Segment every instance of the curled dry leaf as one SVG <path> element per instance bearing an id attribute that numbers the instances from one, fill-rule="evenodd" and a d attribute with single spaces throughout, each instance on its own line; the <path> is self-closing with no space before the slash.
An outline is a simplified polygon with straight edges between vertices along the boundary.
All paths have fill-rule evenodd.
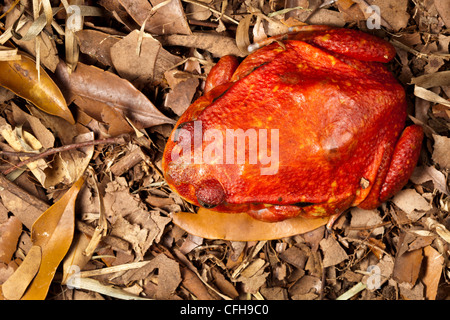
<path id="1" fill-rule="evenodd" d="M 440 71 L 442 72 L 437 72 L 429 74 L 422 75 L 411 79 L 411 83 L 426 89 L 429 88 L 443 86 L 450 86 L 450 71 Z"/>
<path id="2" fill-rule="evenodd" d="M 21 60 L 9 61 L 0 61 L 0 85 L 12 91 L 19 96 L 29 101 L 42 110 L 50 114 L 58 116 L 66 120 L 72 124 L 75 123 L 73 117 L 59 88 L 53 81 L 43 68 L 40 68 L 40 81 L 38 77 L 38 70 L 36 70 L 36 64 L 34 60 L 21 52 Z"/>
<path id="3" fill-rule="evenodd" d="M 74 231 L 75 220 L 74 216 L 75 212 L 75 201 L 80 190 L 84 182 L 84 177 L 81 177 L 60 199 L 40 216 L 35 222 L 32 227 L 32 240 L 35 246 L 40 246 L 42 253 L 42 261 L 38 273 L 31 283 L 22 299 L 27 300 L 40 300 L 45 298 L 57 268 L 69 249 L 72 242 Z"/>
<path id="4" fill-rule="evenodd" d="M 200 208 L 197 214 L 182 212 L 174 213 L 173 218 L 174 223 L 189 233 L 208 239 L 221 239 L 235 241 L 244 241 L 267 240 L 278 239 L 308 232 L 326 224 L 329 218 L 308 219 L 300 217 L 289 219 L 279 222 L 272 223 L 259 221 L 252 218 L 247 213 L 241 213 L 233 214 L 218 212 L 202 208 Z"/>
<path id="5" fill-rule="evenodd" d="M 250 44 L 249 32 L 252 19 L 253 15 L 251 14 L 249 15 L 248 15 L 243 19 L 239 22 L 236 32 L 236 42 L 237 46 L 242 53 L 242 54 L 246 55 L 249 53 L 248 48 Z"/>
<path id="6" fill-rule="evenodd" d="M 98 121 L 104 121 L 102 114 L 103 108 L 113 108 L 132 121 L 137 128 L 144 128 L 165 123 L 173 123 L 175 122 L 165 116 L 139 91 L 128 81 L 114 74 L 92 66 L 78 63 L 76 71 L 69 74 L 66 65 L 61 61 L 57 68 L 56 73 L 57 79 L 66 97 L 68 102 L 74 102 L 87 114 Z"/>
<path id="7" fill-rule="evenodd" d="M 450 102 L 439 95 L 431 91 L 416 85 L 414 89 L 414 95 L 419 98 L 432 102 L 444 105 L 448 107 L 450 107 Z"/>

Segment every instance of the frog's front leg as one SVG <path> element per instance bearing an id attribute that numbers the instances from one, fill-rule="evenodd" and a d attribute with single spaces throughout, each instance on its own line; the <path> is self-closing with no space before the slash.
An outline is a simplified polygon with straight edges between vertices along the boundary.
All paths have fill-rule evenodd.
<path id="1" fill-rule="evenodd" d="M 238 59 L 235 56 L 227 55 L 221 58 L 211 70 L 208 75 L 205 83 L 205 87 L 204 91 L 205 93 L 218 86 L 229 82 L 233 74 L 239 65 Z"/>

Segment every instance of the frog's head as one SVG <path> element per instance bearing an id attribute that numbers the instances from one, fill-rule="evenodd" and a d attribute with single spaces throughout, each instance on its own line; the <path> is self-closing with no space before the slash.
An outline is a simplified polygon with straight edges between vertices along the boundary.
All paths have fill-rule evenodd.
<path id="1" fill-rule="evenodd" d="M 226 194 L 222 185 L 215 176 L 215 171 L 217 168 L 214 163 L 214 159 L 204 159 L 203 133 L 201 121 L 189 121 L 185 122 L 179 122 L 173 131 L 167 143 L 163 158 L 163 169 L 166 181 L 179 195 L 189 202 L 207 208 L 213 208 L 225 203 L 226 198 Z"/>

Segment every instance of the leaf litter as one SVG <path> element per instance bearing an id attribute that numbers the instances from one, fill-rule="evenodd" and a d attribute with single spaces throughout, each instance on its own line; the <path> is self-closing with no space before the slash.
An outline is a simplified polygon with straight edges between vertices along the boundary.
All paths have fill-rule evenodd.
<path id="1" fill-rule="evenodd" d="M 2 6 L 0 44 L 15 51 L 1 56 L 0 69 L 4 71 L 16 64 L 34 76 L 0 77 L 0 102 L 1 107 L 0 220 L 0 298 L 5 299 L 229 299 L 247 300 L 266 299 L 284 300 L 291 299 L 385 299 L 448 299 L 450 292 L 450 222 L 449 171 L 450 87 L 449 74 L 450 12 L 446 1 L 350 0 L 326 1 L 310 0 L 260 2 L 138 1 L 103 0 L 82 8 L 82 23 L 70 33 L 65 32 L 71 16 L 64 9 L 68 3 L 64 1 L 51 12 L 45 0 L 41 12 L 28 4 L 6 1 Z M 203 213 L 184 201 L 167 187 L 161 174 L 161 155 L 174 123 L 194 99 L 201 95 L 206 76 L 218 57 L 228 54 L 244 57 L 246 49 L 243 45 L 286 31 L 288 26 L 318 23 L 356 28 L 387 38 L 396 48 L 398 54 L 389 67 L 405 87 L 408 96 L 410 121 L 423 125 L 426 135 L 419 163 L 410 180 L 403 190 L 376 210 L 352 209 L 335 222 L 332 234 L 319 222 L 299 229 L 283 226 L 272 235 L 257 233 L 240 240 L 224 227 L 231 215 L 217 217 L 216 229 L 184 216 L 198 218 Z M 368 22 L 378 20 L 382 29 L 368 30 Z M 245 218 L 238 233 L 252 227 Z M 380 7 L 379 13 L 368 10 L 372 4 Z M 43 97 L 54 97 L 53 103 L 42 102 Z M 25 159 L 37 160 L 23 165 Z"/>

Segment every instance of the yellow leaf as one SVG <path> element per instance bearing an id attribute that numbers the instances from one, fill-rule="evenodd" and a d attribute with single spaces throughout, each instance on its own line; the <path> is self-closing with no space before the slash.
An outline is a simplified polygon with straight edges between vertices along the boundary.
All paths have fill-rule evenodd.
<path id="1" fill-rule="evenodd" d="M 0 61 L 0 85 L 12 91 L 17 95 L 29 101 L 42 110 L 50 114 L 63 118 L 72 124 L 76 123 L 67 105 L 64 97 L 59 88 L 41 66 L 40 69 L 40 81 L 38 78 L 38 72 L 35 61 L 27 55 L 21 53 L 21 60 L 7 61 Z"/>
<path id="2" fill-rule="evenodd" d="M 72 242 L 74 230 L 74 221 L 75 201 L 80 190 L 84 182 L 84 177 L 81 177 L 61 198 L 38 218 L 33 225 L 31 232 L 34 245 L 40 246 L 42 251 L 42 262 L 38 273 L 30 285 L 22 299 L 27 300 L 40 300 L 45 298 L 54 275 L 57 268 L 69 249 Z"/>
<path id="3" fill-rule="evenodd" d="M 11 300 L 17 300 L 21 298 L 30 283 L 38 271 L 40 266 L 41 260 L 41 248 L 38 246 L 32 246 L 24 260 L 15 272 L 3 283 L 2 287 L 2 291 L 5 298 Z"/>
<path id="4" fill-rule="evenodd" d="M 265 222 L 254 219 L 245 213 L 238 213 L 234 214 L 218 212 L 202 208 L 200 208 L 197 214 L 182 212 L 175 213 L 173 216 L 173 222 L 180 227 L 189 233 L 205 238 L 212 239 L 221 239 L 235 241 L 249 241 L 278 239 L 308 232 L 326 224 L 330 218 L 305 219 L 307 218 L 298 217 L 278 222 Z"/>

